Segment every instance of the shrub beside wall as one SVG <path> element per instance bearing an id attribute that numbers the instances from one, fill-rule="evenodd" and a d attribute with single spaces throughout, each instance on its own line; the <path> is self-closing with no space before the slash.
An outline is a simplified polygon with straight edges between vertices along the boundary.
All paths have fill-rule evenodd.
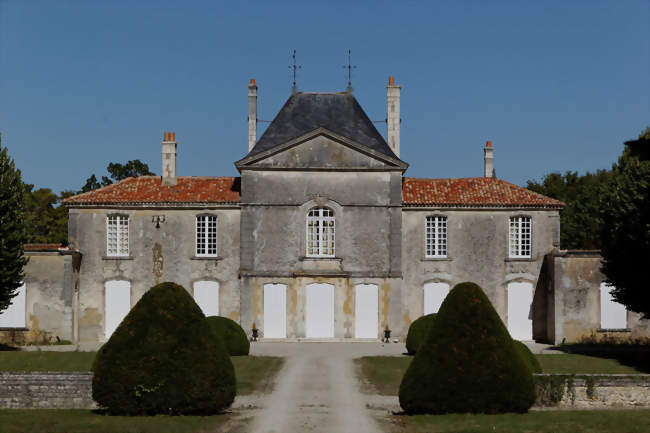
<path id="1" fill-rule="evenodd" d="M 242 327 L 237 323 L 229 318 L 218 316 L 208 316 L 207 320 L 216 336 L 221 339 L 229 353 L 232 356 L 249 355 L 250 343 L 246 334 Z"/>
<path id="2" fill-rule="evenodd" d="M 236 392 L 234 369 L 229 356 L 221 341 L 215 338 L 201 310 L 184 288 L 177 284 L 166 282 L 151 288 L 133 308 L 118 327 L 109 340 L 98 352 L 93 368 L 94 375 L 92 386 L 93 399 L 110 413 L 132 415 L 173 414 L 207 414 L 219 412 L 232 404 Z"/>
<path id="3" fill-rule="evenodd" d="M 411 324 L 408 330 L 406 341 L 406 348 L 409 355 L 414 355 L 424 340 L 435 319 L 436 314 L 430 314 L 419 317 Z"/>
<path id="4" fill-rule="evenodd" d="M 525 344 L 517 340 L 513 340 L 514 345 L 517 352 L 526 365 L 532 373 L 541 373 L 542 369 L 538 359 L 530 350 Z"/>
<path id="5" fill-rule="evenodd" d="M 519 355 L 507 330 L 482 289 L 474 283 L 461 283 L 454 287 L 444 301 L 435 319 L 435 324 L 427 335 L 406 372 L 400 385 L 399 398 L 402 408 L 408 413 L 439 413 L 462 412 L 487 413 L 526 412 L 535 400 L 533 375 Z"/>

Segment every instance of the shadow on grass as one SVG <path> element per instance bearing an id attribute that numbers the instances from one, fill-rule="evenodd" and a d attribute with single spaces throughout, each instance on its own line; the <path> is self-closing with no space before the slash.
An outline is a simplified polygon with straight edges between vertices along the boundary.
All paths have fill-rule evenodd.
<path id="1" fill-rule="evenodd" d="M 574 344 L 566 344 L 553 347 L 549 350 L 556 350 L 564 353 L 584 355 L 617 360 L 620 364 L 632 367 L 644 373 L 650 373 L 650 345 L 606 344 L 586 344 L 576 343 Z"/>

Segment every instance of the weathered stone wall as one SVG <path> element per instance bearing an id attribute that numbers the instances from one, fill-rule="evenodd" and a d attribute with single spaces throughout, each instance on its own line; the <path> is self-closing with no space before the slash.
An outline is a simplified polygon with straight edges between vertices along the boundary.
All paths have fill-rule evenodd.
<path id="1" fill-rule="evenodd" d="M 548 265 L 545 269 L 548 273 L 547 284 L 539 289 L 546 290 L 547 307 L 552 313 L 547 321 L 548 331 L 547 341 L 553 343 L 578 341 L 582 337 L 599 334 L 601 314 L 600 293 L 600 285 L 604 278 L 600 270 L 601 255 L 595 251 L 555 251 L 547 257 Z M 650 321 L 641 319 L 641 315 L 631 312 L 627 312 L 627 320 L 629 332 L 616 333 L 618 337 L 635 336 L 650 336 Z"/>
<path id="2" fill-rule="evenodd" d="M 550 407 L 564 409 L 592 409 L 650 407 L 650 375 L 583 375 L 573 378 L 569 376 L 536 374 L 537 396 L 536 407 Z M 553 376 L 557 381 L 552 391 L 548 383 Z M 550 392 L 554 393 L 555 399 L 550 398 Z"/>
<path id="3" fill-rule="evenodd" d="M 402 214 L 403 252 L 402 265 L 404 278 L 402 291 L 406 308 L 403 317 L 404 327 L 423 314 L 424 284 L 428 282 L 447 282 L 451 288 L 457 283 L 471 281 L 482 287 L 502 319 L 507 324 L 507 288 L 509 283 L 524 281 L 536 286 L 544 258 L 559 242 L 559 212 L 555 210 L 507 209 L 459 209 L 418 207 L 414 208 L 404 208 Z M 532 250 L 530 259 L 509 259 L 509 217 L 524 215 L 532 218 Z M 432 259 L 425 257 L 425 230 L 426 216 L 447 216 L 448 258 Z"/>
<path id="4" fill-rule="evenodd" d="M 0 372 L 0 407 L 14 409 L 93 409 L 97 407 L 92 398 L 92 373 L 88 372 L 40 372 L 36 373 L 14 372 Z"/>
<path id="5" fill-rule="evenodd" d="M 213 280 L 219 282 L 219 314 L 239 321 L 239 214 L 239 209 L 225 206 L 193 209 L 164 208 L 156 209 L 124 208 L 96 209 L 70 209 L 69 226 L 70 244 L 80 249 L 83 254 L 83 263 L 80 274 L 78 303 L 75 308 L 78 312 L 78 320 L 75 325 L 80 343 L 105 341 L 104 331 L 105 327 L 104 312 L 105 282 L 111 280 L 125 280 L 131 283 L 131 306 L 135 305 L 142 295 L 155 284 L 166 281 L 172 281 L 182 285 L 193 295 L 193 282 L 201 280 Z M 106 217 L 112 214 L 121 214 L 130 216 L 129 229 L 129 257 L 106 257 Z M 195 233 L 196 215 L 217 215 L 217 238 L 218 258 L 195 257 Z M 166 220 L 157 228 L 151 217 L 164 214 Z"/>

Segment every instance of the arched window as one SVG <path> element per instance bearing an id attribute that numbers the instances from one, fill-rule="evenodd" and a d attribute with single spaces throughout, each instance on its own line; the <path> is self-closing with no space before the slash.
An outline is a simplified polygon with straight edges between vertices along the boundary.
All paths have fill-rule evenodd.
<path id="1" fill-rule="evenodd" d="M 331 209 L 323 207 L 316 207 L 309 210 L 307 217 L 307 221 L 306 246 L 307 250 L 306 255 L 309 257 L 333 257 L 335 253 L 335 220 L 334 213 Z"/>

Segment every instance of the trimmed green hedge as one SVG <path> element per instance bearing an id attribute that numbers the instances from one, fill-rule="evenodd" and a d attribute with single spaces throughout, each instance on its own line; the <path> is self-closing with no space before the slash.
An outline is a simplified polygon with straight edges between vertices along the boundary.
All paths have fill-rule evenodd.
<path id="1" fill-rule="evenodd" d="M 92 387 L 93 399 L 111 414 L 140 415 L 167 414 L 209 414 L 219 412 L 232 404 L 236 391 L 236 385 L 233 365 L 223 344 L 213 333 L 201 310 L 183 287 L 174 283 L 166 282 L 153 287 L 144 294 L 118 327 L 107 343 L 101 347 L 94 362 Z"/>
<path id="2" fill-rule="evenodd" d="M 542 369 L 538 359 L 530 350 L 525 344 L 517 340 L 513 340 L 515 348 L 519 355 L 523 360 L 526 365 L 532 373 L 541 373 Z"/>
<path id="3" fill-rule="evenodd" d="M 434 322 L 436 314 L 432 314 L 424 315 L 415 320 L 409 327 L 406 340 L 406 348 L 409 355 L 414 355 L 424 340 L 430 328 Z"/>
<path id="4" fill-rule="evenodd" d="M 246 334 L 240 325 L 234 321 L 228 318 L 219 316 L 208 316 L 207 320 L 215 334 L 223 341 L 228 352 L 232 356 L 249 355 L 250 343 Z"/>
<path id="5" fill-rule="evenodd" d="M 435 319 L 435 325 L 431 328 L 402 379 L 399 392 L 400 406 L 408 413 L 452 413 L 456 412 L 487 413 L 526 412 L 535 401 L 535 388 L 532 374 L 519 355 L 506 328 L 482 289 L 474 283 L 461 283 L 454 287 L 444 301 Z"/>

